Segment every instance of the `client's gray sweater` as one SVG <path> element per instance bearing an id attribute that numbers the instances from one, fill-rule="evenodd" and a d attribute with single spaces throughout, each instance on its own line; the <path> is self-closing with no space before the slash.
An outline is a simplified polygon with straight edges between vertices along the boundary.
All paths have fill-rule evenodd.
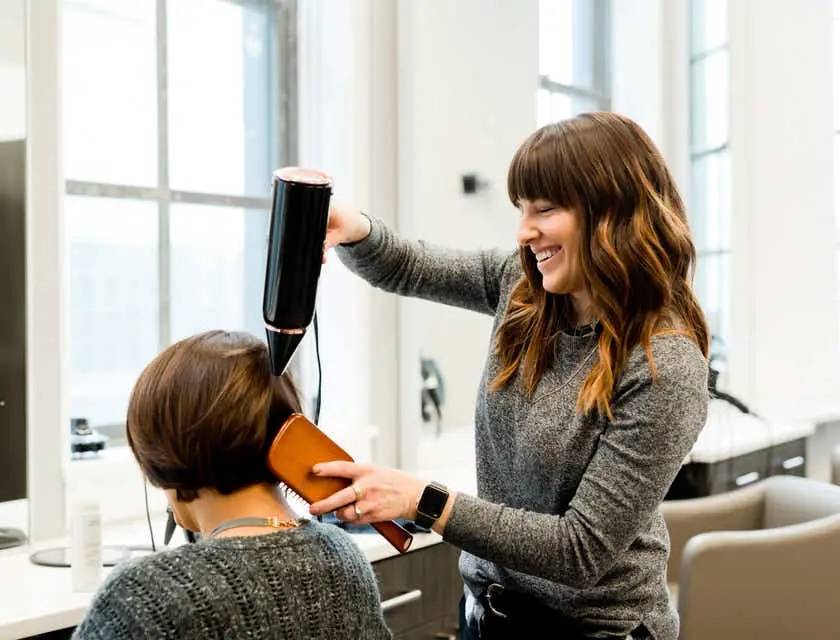
<path id="1" fill-rule="evenodd" d="M 463 549 L 460 565 L 468 596 L 468 616 L 481 614 L 475 599 L 491 581 L 530 594 L 578 622 L 594 637 L 624 636 L 643 622 L 657 640 L 676 640 L 678 633 L 678 615 L 669 602 L 666 575 L 670 538 L 657 508 L 705 423 L 708 401 L 706 360 L 692 341 L 681 335 L 663 335 L 652 339 L 655 381 L 642 348 L 635 348 L 615 387 L 612 404 L 613 421 L 576 412 L 577 393 L 597 356 L 596 335 L 561 334 L 553 362 L 531 399 L 524 394 L 518 375 L 503 391 L 491 392 L 487 386 L 501 368 L 490 344 L 474 417 L 478 498 L 459 493 L 444 532 L 444 538 Z M 494 316 L 494 334 L 503 316 L 513 286 L 522 274 L 518 253 L 454 251 L 404 240 L 375 219 L 369 237 L 356 244 L 337 248 L 339 257 L 349 268 L 375 286 L 391 292 L 428 299 Z"/>
<path id="2" fill-rule="evenodd" d="M 199 542 L 149 556 L 115 569 L 102 586 L 73 638 L 79 640 L 164 639 L 200 639 L 357 640 L 361 638 L 379 640 L 393 637 L 384 623 L 376 580 L 370 564 L 348 534 L 336 526 L 311 521 L 295 529 L 249 537 L 228 537 Z"/>

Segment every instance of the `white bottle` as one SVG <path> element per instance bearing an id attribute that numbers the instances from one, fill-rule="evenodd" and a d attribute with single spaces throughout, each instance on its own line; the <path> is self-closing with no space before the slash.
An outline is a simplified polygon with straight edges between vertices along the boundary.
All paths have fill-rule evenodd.
<path id="1" fill-rule="evenodd" d="M 101 515 L 99 503 L 95 500 L 81 496 L 77 496 L 73 503 L 71 534 L 71 555 L 70 559 L 73 591 L 92 592 L 96 590 L 100 584 L 102 577 L 102 538 Z"/>

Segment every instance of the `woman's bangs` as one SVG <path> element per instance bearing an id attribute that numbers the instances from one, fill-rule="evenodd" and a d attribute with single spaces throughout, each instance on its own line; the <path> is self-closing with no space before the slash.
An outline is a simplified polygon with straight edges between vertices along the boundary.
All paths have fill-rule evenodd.
<path id="1" fill-rule="evenodd" d="M 559 207 L 570 209 L 580 204 L 580 198 L 572 181 L 575 169 L 569 161 L 570 156 L 562 142 L 562 134 L 547 132 L 548 127 L 556 127 L 561 125 L 549 125 L 534 133 L 517 151 L 511 161 L 508 174 L 508 195 L 513 205 L 518 208 L 520 200 L 534 201 L 544 199 Z"/>

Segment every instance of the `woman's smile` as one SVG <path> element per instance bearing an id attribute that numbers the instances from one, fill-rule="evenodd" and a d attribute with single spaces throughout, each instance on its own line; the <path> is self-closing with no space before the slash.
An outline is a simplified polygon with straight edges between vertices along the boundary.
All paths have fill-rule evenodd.
<path id="1" fill-rule="evenodd" d="M 559 261 L 563 251 L 562 247 L 554 246 L 540 251 L 534 254 L 536 256 L 539 272 L 544 273 L 552 268 Z"/>

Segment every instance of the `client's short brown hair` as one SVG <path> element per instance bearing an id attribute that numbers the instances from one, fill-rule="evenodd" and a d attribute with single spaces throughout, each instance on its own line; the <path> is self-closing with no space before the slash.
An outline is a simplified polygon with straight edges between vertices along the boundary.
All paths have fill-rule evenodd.
<path id="1" fill-rule="evenodd" d="M 179 501 L 195 500 L 200 489 L 211 489 L 225 495 L 262 482 L 277 482 L 265 466 L 268 448 L 283 422 L 294 412 L 301 412 L 299 396 L 288 374 L 277 377 L 271 375 L 266 344 L 254 336 L 244 332 L 210 331 L 181 340 L 161 352 L 141 373 L 129 400 L 127 420 L 127 440 L 141 468 L 153 486 L 176 490 Z"/>

